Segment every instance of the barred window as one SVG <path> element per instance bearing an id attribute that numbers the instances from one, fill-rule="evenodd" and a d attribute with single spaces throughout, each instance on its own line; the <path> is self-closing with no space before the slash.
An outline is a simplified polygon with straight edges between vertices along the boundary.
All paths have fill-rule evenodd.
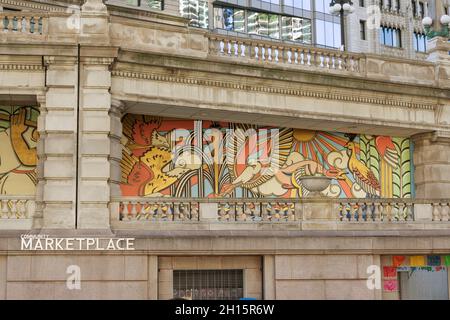
<path id="1" fill-rule="evenodd" d="M 243 270 L 173 270 L 173 296 L 175 299 L 212 300 L 237 300 L 243 297 Z"/>

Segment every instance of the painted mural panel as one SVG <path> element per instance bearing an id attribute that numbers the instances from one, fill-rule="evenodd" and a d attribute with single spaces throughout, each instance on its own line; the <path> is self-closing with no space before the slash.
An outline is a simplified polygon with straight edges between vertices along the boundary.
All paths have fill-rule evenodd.
<path id="1" fill-rule="evenodd" d="M 169 197 L 263 197 L 298 198 L 307 196 L 309 192 L 302 184 L 301 177 L 312 175 L 332 177 L 330 185 L 322 194 L 333 198 L 384 198 L 411 197 L 412 190 L 411 169 L 411 144 L 408 138 L 360 135 L 287 128 L 280 128 L 222 122 L 169 119 L 138 115 L 126 115 L 123 120 L 122 196 Z"/>
<path id="2" fill-rule="evenodd" d="M 31 107 L 0 106 L 0 195 L 34 195 L 37 182 L 36 173 L 37 155 L 36 150 L 38 138 L 37 125 L 38 110 Z"/>

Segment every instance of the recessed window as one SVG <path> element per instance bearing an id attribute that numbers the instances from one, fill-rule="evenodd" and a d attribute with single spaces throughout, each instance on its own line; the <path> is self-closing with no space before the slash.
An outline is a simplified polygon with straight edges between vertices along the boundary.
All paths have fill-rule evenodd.
<path id="1" fill-rule="evenodd" d="M 365 7 L 365 0 L 359 0 L 359 7 Z"/>
<path id="2" fill-rule="evenodd" d="M 380 43 L 386 46 L 401 48 L 402 44 L 401 43 L 401 30 L 396 28 L 388 27 L 384 27 L 384 26 L 380 28 Z"/>
<path id="3" fill-rule="evenodd" d="M 243 298 L 243 270 L 173 270 L 173 296 L 175 299 L 202 300 L 237 300 Z"/>
<path id="4" fill-rule="evenodd" d="M 366 21 L 360 20 L 360 39 L 362 40 L 366 40 Z"/>
<path id="5" fill-rule="evenodd" d="M 415 51 L 420 52 L 426 52 L 427 37 L 423 34 L 414 32 L 413 37 L 413 42 Z"/>
<path id="6" fill-rule="evenodd" d="M 416 2 L 415 0 L 412 0 L 411 3 L 412 12 L 414 17 L 419 17 L 423 18 L 425 15 L 425 11 L 426 5 L 424 2 L 420 1 Z"/>

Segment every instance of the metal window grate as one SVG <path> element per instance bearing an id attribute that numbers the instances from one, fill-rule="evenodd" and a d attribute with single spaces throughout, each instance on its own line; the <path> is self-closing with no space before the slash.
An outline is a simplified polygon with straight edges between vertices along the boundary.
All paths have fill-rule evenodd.
<path id="1" fill-rule="evenodd" d="M 243 297 L 243 270 L 174 270 L 173 275 L 173 294 L 174 298 L 179 298 L 199 300 L 236 300 Z"/>

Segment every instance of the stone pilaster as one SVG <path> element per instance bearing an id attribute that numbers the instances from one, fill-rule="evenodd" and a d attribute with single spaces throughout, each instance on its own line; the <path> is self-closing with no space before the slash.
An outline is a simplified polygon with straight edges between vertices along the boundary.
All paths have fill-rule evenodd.
<path id="1" fill-rule="evenodd" d="M 435 132 L 413 136 L 414 146 L 414 153 L 413 157 L 414 161 L 415 171 L 414 179 L 416 188 L 416 198 L 450 198 L 450 132 Z"/>
<path id="2" fill-rule="evenodd" d="M 47 68 L 47 92 L 45 98 L 45 108 L 41 100 L 41 113 L 38 126 L 41 137 L 41 141 L 38 147 L 40 155 L 39 169 L 43 169 L 38 186 L 38 194 L 42 201 L 42 227 L 52 229 L 75 228 L 76 204 L 76 165 L 77 103 L 77 88 L 78 84 L 77 67 L 77 56 L 48 56 L 44 58 Z"/>
<path id="3" fill-rule="evenodd" d="M 110 143 L 111 122 L 110 118 L 111 100 L 110 90 L 111 84 L 111 73 L 109 69 L 117 51 L 112 48 L 82 47 L 81 52 L 80 102 L 79 165 L 79 187 L 78 192 L 79 196 L 78 211 L 78 229 L 109 229 L 109 214 L 110 188 L 109 183 L 111 167 L 110 163 L 111 141 Z"/>
<path id="4" fill-rule="evenodd" d="M 121 169 L 120 165 L 122 157 L 122 146 L 121 142 L 122 132 L 122 124 L 121 119 L 124 113 L 125 104 L 119 100 L 113 99 L 111 104 L 111 108 L 109 112 L 111 125 L 110 132 L 110 154 L 109 158 L 110 162 L 110 191 L 112 197 L 121 196 L 121 191 L 120 187 L 121 179 Z"/>
<path id="5" fill-rule="evenodd" d="M 40 114 L 37 123 L 37 130 L 39 134 L 39 139 L 37 143 L 37 165 L 36 170 L 37 176 L 36 199 L 36 210 L 33 219 L 33 229 L 41 229 L 43 225 L 44 196 L 45 182 L 44 170 L 46 157 L 45 152 L 45 142 L 47 135 L 44 125 L 44 120 L 47 114 L 47 111 L 45 101 L 45 95 L 39 95 L 37 98 Z"/>

